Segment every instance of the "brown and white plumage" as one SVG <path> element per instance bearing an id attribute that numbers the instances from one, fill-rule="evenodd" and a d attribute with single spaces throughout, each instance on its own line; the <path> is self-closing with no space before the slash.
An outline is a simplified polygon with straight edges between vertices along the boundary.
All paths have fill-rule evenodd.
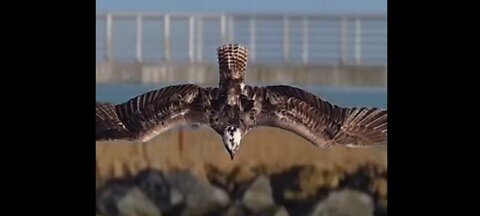
<path id="1" fill-rule="evenodd" d="M 247 101 L 244 104 L 250 103 L 251 109 L 246 108 L 245 124 L 248 130 L 258 127 L 264 126 L 277 127 L 291 131 L 303 137 L 319 147 L 329 147 L 335 145 L 341 145 L 351 147 L 357 147 L 378 144 L 386 141 L 387 133 L 387 111 L 383 109 L 362 107 L 363 108 L 348 108 L 340 107 L 318 97 L 308 92 L 295 87 L 283 85 L 276 86 L 256 87 L 247 86 L 245 92 Z"/>
<path id="2" fill-rule="evenodd" d="M 218 61 L 219 67 L 219 87 L 225 89 L 234 84 L 231 83 L 235 83 L 239 84 L 244 82 L 247 65 L 248 51 L 246 47 L 241 45 L 235 44 L 225 44 L 227 45 L 220 46 L 217 50 Z"/>
<path id="3" fill-rule="evenodd" d="M 271 127 L 276 127 L 291 131 L 308 140 L 313 144 L 320 147 L 329 147 L 337 145 L 356 147 L 385 143 L 387 138 L 387 110 L 363 107 L 355 108 L 340 107 L 299 88 L 283 85 L 278 85 L 261 87 L 249 86 L 244 83 L 247 63 L 248 51 L 246 47 L 236 44 L 227 44 L 217 48 L 217 53 L 219 65 L 219 88 L 205 88 L 192 84 L 175 85 L 148 92 L 121 104 L 96 103 L 96 114 L 97 140 L 121 139 L 147 141 L 162 132 L 178 126 L 191 125 L 202 125 L 209 126 L 222 136 L 225 147 L 232 159 L 240 146 L 242 137 L 254 128 L 266 126 Z"/>
<path id="4" fill-rule="evenodd" d="M 210 106 L 209 99 L 210 89 L 200 87 L 193 84 L 182 84 L 167 87 L 151 91 L 133 98 L 124 103 L 116 105 L 101 103 L 97 103 L 96 107 L 97 117 L 96 122 L 97 132 L 96 136 L 97 140 L 121 139 L 147 141 L 162 132 L 177 127 L 191 124 L 200 125 L 208 125 L 209 121 L 208 117 L 204 110 Z"/>
<path id="5" fill-rule="evenodd" d="M 119 119 L 115 109 L 115 105 L 108 103 L 104 103 L 96 102 L 96 136 L 97 140 L 110 139 L 108 138 L 115 137 L 120 139 L 128 137 L 128 131 L 122 121 Z"/>
<path id="6" fill-rule="evenodd" d="M 247 64 L 248 51 L 246 47 L 236 44 L 228 44 L 221 46 L 217 49 L 217 53 L 219 66 L 219 88 L 225 90 L 227 97 L 227 105 L 235 106 L 238 100 L 238 98 L 242 93 L 242 91 L 245 85 L 244 81 Z"/>

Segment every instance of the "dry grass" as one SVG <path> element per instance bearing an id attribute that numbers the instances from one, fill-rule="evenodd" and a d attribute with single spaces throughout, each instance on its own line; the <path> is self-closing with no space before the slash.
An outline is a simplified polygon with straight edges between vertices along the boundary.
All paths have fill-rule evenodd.
<path id="1" fill-rule="evenodd" d="M 275 128 L 259 128 L 245 136 L 241 148 L 232 162 L 225 151 L 220 137 L 211 128 L 199 128 L 194 130 L 170 131 L 162 134 L 150 142 L 143 145 L 122 141 L 97 142 L 96 147 L 97 171 L 97 177 L 106 178 L 123 176 L 129 174 L 134 174 L 147 166 L 164 170 L 168 170 L 176 168 L 187 168 L 200 177 L 206 177 L 206 166 L 210 165 L 227 172 L 235 167 L 239 167 L 243 170 L 249 170 L 255 167 L 265 167 L 271 172 L 275 172 L 289 168 L 296 165 L 312 165 L 321 169 L 331 170 L 340 169 L 347 171 L 353 171 L 359 166 L 367 163 L 379 165 L 386 168 L 387 155 L 385 147 L 361 148 L 353 148 L 337 147 L 329 149 L 318 148 L 302 138 L 290 132 Z"/>

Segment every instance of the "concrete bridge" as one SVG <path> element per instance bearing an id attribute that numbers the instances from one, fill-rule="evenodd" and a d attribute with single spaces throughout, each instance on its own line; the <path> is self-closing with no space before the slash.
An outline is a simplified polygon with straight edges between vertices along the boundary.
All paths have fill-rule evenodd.
<path id="1" fill-rule="evenodd" d="M 246 80 L 251 83 L 261 84 L 266 83 L 294 83 L 300 85 L 318 85 L 341 86 L 372 86 L 381 87 L 386 86 L 387 73 L 384 66 L 332 65 L 291 65 L 287 64 L 269 65 L 254 64 L 249 66 L 246 77 Z M 188 82 L 209 85 L 216 85 L 218 82 L 218 66 L 215 64 L 198 63 L 184 64 L 166 63 L 162 64 L 128 63 L 118 63 L 105 62 L 97 64 L 96 75 L 97 83 L 129 83 L 148 84 L 167 83 Z"/>

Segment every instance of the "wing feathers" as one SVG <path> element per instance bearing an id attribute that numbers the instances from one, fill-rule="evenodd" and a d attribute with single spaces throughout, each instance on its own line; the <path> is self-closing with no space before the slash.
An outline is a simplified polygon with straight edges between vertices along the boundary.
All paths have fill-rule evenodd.
<path id="1" fill-rule="evenodd" d="M 352 147 L 372 145 L 386 140 L 387 134 L 387 111 L 376 108 L 345 108 L 334 105 L 308 92 L 295 87 L 280 85 L 275 86 L 269 86 L 260 88 L 256 87 L 248 87 L 246 90 L 247 97 L 254 98 L 261 96 L 266 97 L 262 100 L 255 99 L 254 107 L 261 107 L 265 108 L 257 115 L 257 120 L 252 127 L 265 126 L 271 126 L 278 127 L 292 131 L 305 138 L 317 146 L 327 147 L 335 145 L 342 145 Z"/>
<path id="2" fill-rule="evenodd" d="M 96 140 L 108 139 L 108 137 L 113 136 L 121 137 L 122 138 L 127 137 L 128 131 L 123 123 L 119 119 L 115 110 L 115 106 L 109 103 L 98 103 L 97 101 L 96 106 Z"/>
<path id="3" fill-rule="evenodd" d="M 335 136 L 334 141 L 339 144 L 353 147 L 360 146 L 373 145 L 386 140 L 387 134 L 387 111 L 376 108 L 352 108 L 351 113 L 343 124 L 339 133 Z"/>
<path id="4" fill-rule="evenodd" d="M 122 133 L 105 133 L 99 135 L 97 130 L 97 140 L 104 139 L 138 139 L 145 141 L 152 138 L 161 132 L 177 126 L 188 124 L 207 124 L 208 120 L 203 111 L 199 112 L 209 101 L 205 101 L 205 97 L 199 97 L 195 100 L 200 93 L 206 90 L 194 84 L 184 84 L 180 85 L 169 86 L 161 89 L 151 91 L 133 98 L 124 103 L 116 105 L 99 106 L 97 102 L 97 128 L 102 128 L 104 124 L 113 125 L 112 118 L 125 129 Z"/>

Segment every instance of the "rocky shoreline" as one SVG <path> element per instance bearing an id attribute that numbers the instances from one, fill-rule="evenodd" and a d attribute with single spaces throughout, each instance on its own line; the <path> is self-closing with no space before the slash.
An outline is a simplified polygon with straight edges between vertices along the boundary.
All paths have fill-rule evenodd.
<path id="1" fill-rule="evenodd" d="M 245 171 L 238 166 L 226 172 L 212 166 L 206 167 L 206 179 L 198 178 L 188 170 L 179 170 L 163 171 L 150 168 L 144 169 L 134 175 L 127 176 L 120 178 L 113 178 L 103 181 L 97 180 L 97 215 L 107 216 L 114 215 L 124 215 L 133 216 L 137 215 L 166 216 L 172 215 L 213 216 L 298 216 L 302 215 L 323 216 L 348 216 L 387 215 L 387 168 L 378 165 L 366 163 L 353 170 L 348 171 L 340 168 L 332 169 L 324 169 L 311 165 L 293 166 L 287 169 L 273 171 L 260 166 Z"/>

